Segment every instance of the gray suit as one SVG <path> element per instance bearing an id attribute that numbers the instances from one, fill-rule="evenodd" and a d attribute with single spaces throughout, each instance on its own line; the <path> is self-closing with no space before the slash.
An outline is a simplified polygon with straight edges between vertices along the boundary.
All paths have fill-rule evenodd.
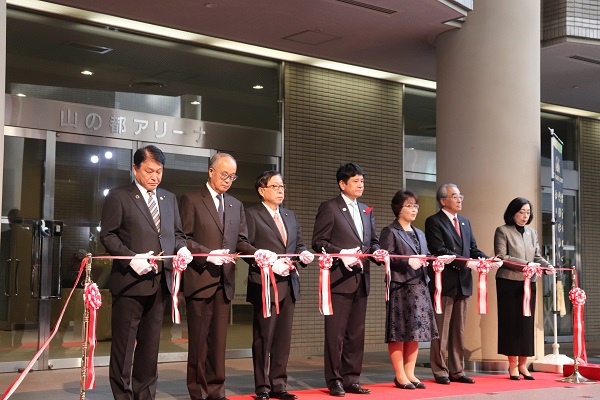
<path id="1" fill-rule="evenodd" d="M 113 296 L 112 311 L 112 336 L 109 378 L 115 399 L 139 399 L 151 399 L 155 397 L 157 377 L 157 363 L 160 334 L 168 289 L 171 284 L 172 267 L 171 258 L 157 262 L 159 269 L 158 273 L 152 272 L 139 276 L 129 265 L 130 259 L 113 261 L 110 279 L 110 290 Z M 175 196 L 168 191 L 158 188 L 156 192 L 161 220 L 161 230 L 159 234 L 146 202 L 135 183 L 110 190 L 103 207 L 100 240 L 109 254 L 115 256 L 131 256 L 152 251 L 156 254 L 175 255 L 178 250 L 186 245 Z"/>
<path id="2" fill-rule="evenodd" d="M 539 263 L 544 266 L 550 265 L 540 254 L 537 232 L 528 226 L 525 226 L 523 235 L 518 231 L 514 225 L 503 225 L 496 229 L 494 237 L 494 251 L 500 259 L 507 261 L 497 270 L 496 279 L 500 278 L 519 281 L 523 281 L 524 277 L 521 266 L 515 266 L 511 268 L 510 262 L 514 262 L 524 264 L 531 262 Z M 536 276 L 534 275 L 530 281 L 536 282 Z"/>

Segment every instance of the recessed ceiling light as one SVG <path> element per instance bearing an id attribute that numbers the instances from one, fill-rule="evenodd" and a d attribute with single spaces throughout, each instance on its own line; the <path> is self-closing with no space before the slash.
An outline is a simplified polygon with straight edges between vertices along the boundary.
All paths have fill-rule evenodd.
<path id="1" fill-rule="evenodd" d="M 106 159 L 112 159 L 113 155 L 114 154 L 110 151 L 106 151 L 104 155 Z"/>
<path id="2" fill-rule="evenodd" d="M 85 71 L 81 71 L 81 74 L 89 76 L 93 75 L 93 72 L 88 70 L 83 70 Z"/>
<path id="3" fill-rule="evenodd" d="M 216 8 L 217 6 L 217 4 L 213 3 L 206 3 L 205 2 L 204 7 L 209 8 Z"/>
<path id="4" fill-rule="evenodd" d="M 261 85 L 257 85 L 253 86 L 253 89 L 257 89 L 258 90 L 263 89 L 263 86 Z"/>
<path id="5" fill-rule="evenodd" d="M 190 104 L 194 105 L 198 105 L 202 104 L 198 101 L 196 100 L 194 102 L 193 100 Z"/>
<path id="6" fill-rule="evenodd" d="M 22 93 L 17 93 L 16 96 L 21 97 L 26 97 L 26 95 Z"/>
<path id="7" fill-rule="evenodd" d="M 92 157 L 91 155 L 90 161 L 95 164 L 99 162 L 99 157 L 97 155 L 93 155 Z"/>

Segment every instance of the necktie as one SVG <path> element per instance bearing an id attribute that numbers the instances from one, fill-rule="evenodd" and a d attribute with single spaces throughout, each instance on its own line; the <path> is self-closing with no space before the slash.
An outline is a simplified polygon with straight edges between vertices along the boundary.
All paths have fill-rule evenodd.
<path id="1" fill-rule="evenodd" d="M 351 202 L 353 203 L 350 203 L 352 211 L 352 216 L 361 241 L 363 240 L 363 226 L 362 221 L 357 203 L 355 202 Z"/>
<path id="2" fill-rule="evenodd" d="M 275 212 L 273 217 L 280 233 L 282 238 L 283 238 L 283 243 L 286 244 L 287 244 L 287 239 L 285 229 L 278 212 Z"/>
<path id="3" fill-rule="evenodd" d="M 224 221 L 224 220 L 223 199 L 221 194 L 216 195 L 218 202 L 218 210 L 217 208 L 219 218 L 222 224 Z"/>
<path id="4" fill-rule="evenodd" d="M 462 237 L 458 221 L 457 217 L 455 216 L 453 220 L 454 221 L 454 225 L 455 229 L 460 237 Z"/>
<path id="5" fill-rule="evenodd" d="M 160 214 L 158 206 L 156 200 L 155 195 L 153 191 L 148 191 L 148 206 L 153 219 L 158 231 L 160 232 Z"/>

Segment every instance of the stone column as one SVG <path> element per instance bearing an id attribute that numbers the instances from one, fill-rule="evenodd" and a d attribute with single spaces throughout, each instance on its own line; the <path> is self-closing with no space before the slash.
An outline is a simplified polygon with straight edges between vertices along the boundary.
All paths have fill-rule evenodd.
<path id="1" fill-rule="evenodd" d="M 470 219 L 479 248 L 493 256 L 493 236 L 496 227 L 503 224 L 503 214 L 510 200 L 518 196 L 527 198 L 532 202 L 534 210 L 533 228 L 541 231 L 540 132 L 540 1 L 504 0 L 475 0 L 473 11 L 468 14 L 462 28 L 450 31 L 439 36 L 437 40 L 437 183 L 456 183 L 465 197 L 462 215 Z M 495 274 L 491 273 L 488 278 L 488 315 L 479 315 L 477 304 L 477 274 L 473 273 L 474 289 L 470 304 L 466 330 L 466 355 L 467 367 L 485 370 L 506 370 L 507 358 L 497 354 L 497 324 Z M 537 357 L 543 357 L 543 326 L 540 283 L 538 290 L 535 339 Z"/>

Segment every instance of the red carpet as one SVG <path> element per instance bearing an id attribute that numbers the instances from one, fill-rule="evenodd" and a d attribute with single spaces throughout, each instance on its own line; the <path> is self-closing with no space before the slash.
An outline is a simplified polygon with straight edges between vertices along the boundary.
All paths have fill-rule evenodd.
<path id="1" fill-rule="evenodd" d="M 555 381 L 564 377 L 560 374 L 555 374 L 538 372 L 533 374 L 537 380 L 531 381 L 522 380 L 516 381 L 511 381 L 507 374 L 499 375 L 492 375 L 472 376 L 476 380 L 476 384 L 451 383 L 450 385 L 443 385 L 437 384 L 432 380 L 422 381 L 427 385 L 426 389 L 405 390 L 396 388 L 392 382 L 364 386 L 373 390 L 369 398 L 380 400 L 396 400 L 400 397 L 413 399 L 438 398 L 474 394 L 537 389 L 557 387 L 572 386 L 572 383 L 564 383 Z M 313 389 L 312 390 L 290 391 L 298 396 L 299 400 L 333 399 L 327 389 Z M 232 400 L 249 400 L 254 398 L 253 394 L 227 397 Z M 364 398 L 360 395 L 347 394 L 344 398 Z"/>

